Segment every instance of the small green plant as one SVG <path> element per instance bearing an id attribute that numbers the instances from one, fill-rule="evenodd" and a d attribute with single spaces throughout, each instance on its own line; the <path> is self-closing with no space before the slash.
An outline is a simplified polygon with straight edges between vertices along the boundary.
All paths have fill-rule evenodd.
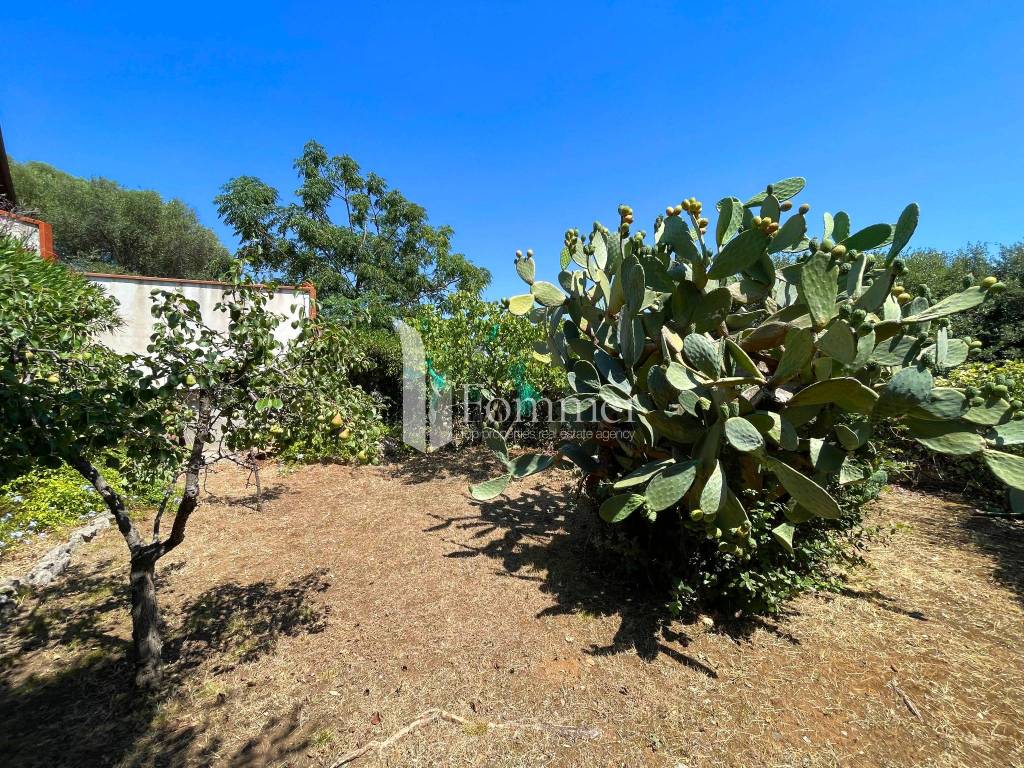
<path id="1" fill-rule="evenodd" d="M 633 209 L 623 204 L 614 231 L 596 222 L 588 237 L 573 228 L 565 233 L 558 285 L 537 279 L 532 252 L 516 256 L 516 269 L 531 291 L 505 301 L 512 315 L 528 315 L 545 329 L 548 341 L 540 353 L 566 372 L 571 394 L 561 403 L 561 418 L 596 425 L 587 438 L 563 445 L 556 456 L 528 454 L 511 459 L 499 434 L 488 434 L 488 443 L 505 469 L 503 474 L 470 489 L 476 499 L 494 498 L 512 482 L 568 459 L 583 471 L 585 488 L 598 500 L 600 517 L 610 525 L 628 525 L 636 541 L 668 518 L 679 535 L 670 541 L 680 563 L 713 544 L 715 565 L 705 560 L 705 573 L 717 573 L 770 556 L 794 558 L 804 532 L 846 516 L 841 500 L 859 486 L 877 491 L 886 479 L 876 471 L 872 434 L 884 424 L 903 423 L 917 443 L 953 457 L 979 455 L 995 476 L 1013 488 L 1024 491 L 1024 459 L 1004 449 L 1024 441 L 1024 414 L 998 389 L 972 399 L 955 387 L 936 385 L 935 376 L 965 363 L 975 343 L 949 335 L 948 317 L 981 305 L 1000 292 L 1000 282 L 991 277 L 936 302 L 925 285 L 913 296 L 901 286 L 906 267 L 900 256 L 917 226 L 918 206 L 908 204 L 895 224 L 881 223 L 853 230 L 847 213 L 823 214 L 821 236 L 810 236 L 807 203 L 791 210 L 805 180 L 788 177 L 747 200 L 722 198 L 713 228 L 700 201 L 689 197 L 654 220 L 652 241 L 633 229 Z M 762 591 L 749 572 L 743 587 L 753 596 Z M 790 265 L 776 269 L 772 256 L 786 253 Z M 771 512 L 751 516 L 752 499 Z M 722 596 L 736 590 L 721 582 L 713 588 Z"/>

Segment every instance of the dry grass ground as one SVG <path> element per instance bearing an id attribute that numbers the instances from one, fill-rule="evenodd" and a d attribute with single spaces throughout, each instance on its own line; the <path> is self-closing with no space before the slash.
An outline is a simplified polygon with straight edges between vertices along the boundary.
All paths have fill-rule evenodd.
<path id="1" fill-rule="evenodd" d="M 1024 528 L 1018 523 L 972 516 L 963 504 L 894 489 L 875 508 L 877 522 L 903 524 L 885 545 L 875 546 L 843 595 L 805 596 L 782 618 L 725 628 L 697 623 L 660 628 L 657 608 L 626 592 L 588 555 L 586 527 L 556 474 L 513 488 L 511 500 L 477 505 L 465 496 L 467 461 L 463 458 L 374 468 L 318 467 L 264 472 L 270 496 L 262 516 L 251 509 L 243 475 L 226 472 L 210 479 L 211 498 L 194 519 L 187 542 L 161 562 L 159 588 L 167 626 L 167 690 L 144 706 L 132 701 L 124 652 L 130 632 L 125 603 L 125 547 L 113 529 L 83 550 L 61 585 L 26 605 L 0 637 L 0 763 L 6 766 L 330 765 L 349 750 L 390 735 L 431 707 L 465 717 L 468 723 L 433 722 L 356 765 L 411 766 L 1024 766 Z M 487 721 L 559 724 L 601 729 L 596 740 L 542 728 L 486 728 Z"/>

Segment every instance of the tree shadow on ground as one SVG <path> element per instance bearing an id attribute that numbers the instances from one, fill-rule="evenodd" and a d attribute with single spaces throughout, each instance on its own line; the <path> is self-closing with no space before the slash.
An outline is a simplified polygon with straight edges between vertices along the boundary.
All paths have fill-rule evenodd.
<path id="1" fill-rule="evenodd" d="M 962 525 L 978 548 L 993 558 L 995 562 L 992 578 L 1014 593 L 1020 601 L 1024 603 L 1024 519 L 992 516 L 968 512 L 962 521 Z"/>
<path id="2" fill-rule="evenodd" d="M 680 629 L 653 588 L 647 588 L 637 575 L 623 573 L 621 562 L 600 546 L 601 531 L 595 514 L 579 511 L 568 484 L 559 495 L 546 489 L 523 489 L 514 496 L 477 504 L 478 513 L 446 518 L 435 515 L 438 522 L 425 530 L 441 534 L 454 528 L 470 533 L 470 542 L 452 541 L 459 548 L 447 555 L 453 558 L 488 557 L 499 561 L 507 576 L 535 582 L 555 599 L 555 604 L 538 613 L 538 617 L 571 614 L 619 617 L 619 627 L 608 646 L 593 645 L 585 652 L 597 656 L 633 651 L 643 660 L 652 661 L 661 653 L 714 679 L 717 671 L 684 651 L 692 637 Z M 733 630 L 740 634 L 754 629 L 742 624 Z"/>
<path id="3" fill-rule="evenodd" d="M 257 765 L 308 749 L 309 740 L 300 733 L 298 712 L 268 724 L 264 738 L 230 756 L 219 739 L 203 736 L 221 701 L 189 709 L 188 718 L 177 718 L 169 711 L 179 690 L 198 673 L 214 675 L 236 665 L 250 663 L 273 651 L 280 637 L 322 630 L 326 624 L 327 610 L 309 602 L 310 595 L 328 588 L 324 572 L 318 570 L 280 587 L 268 582 L 219 585 L 199 595 L 168 618 L 175 626 L 166 631 L 165 674 L 160 690 L 145 696 L 131 686 L 132 665 L 129 656 L 126 579 L 119 564 L 107 560 L 90 566 L 74 565 L 60 583 L 25 601 L 0 628 L 0 753 L 4 766 L 169 766 L 204 764 L 227 757 L 231 766 Z"/>
<path id="4" fill-rule="evenodd" d="M 494 456 L 485 446 L 469 446 L 460 448 L 450 445 L 428 454 L 414 453 L 388 468 L 392 477 L 408 484 L 417 484 L 446 479 L 460 479 L 472 484 L 500 474 L 502 470 Z"/>

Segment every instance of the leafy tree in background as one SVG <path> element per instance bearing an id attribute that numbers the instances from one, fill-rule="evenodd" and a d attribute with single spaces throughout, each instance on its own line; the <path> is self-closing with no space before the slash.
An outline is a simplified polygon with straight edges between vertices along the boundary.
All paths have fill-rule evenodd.
<path id="1" fill-rule="evenodd" d="M 904 256 L 909 271 L 902 284 L 913 294 L 922 285 L 928 285 L 934 299 L 941 299 L 960 290 L 972 274 L 976 280 L 989 275 L 997 276 L 1006 286 L 1005 291 L 977 308 L 951 318 L 951 332 L 957 334 L 971 333 L 984 344 L 976 358 L 979 362 L 991 362 L 999 360 L 1019 360 L 1024 358 L 1024 240 L 1008 245 L 1000 245 L 994 257 L 985 244 L 975 243 L 950 253 L 931 249 L 913 251 Z"/>
<path id="2" fill-rule="evenodd" d="M 60 259 L 79 269 L 168 277 L 197 278 L 218 278 L 229 266 L 229 254 L 213 232 L 199 223 L 195 211 L 178 199 L 166 201 L 155 191 L 126 189 L 114 181 L 102 178 L 85 179 L 73 176 L 41 162 L 12 163 L 11 169 L 20 205 L 53 225 L 55 251 Z"/>
<path id="3" fill-rule="evenodd" d="M 451 249 L 452 228 L 430 226 L 426 210 L 387 185 L 386 181 L 372 172 L 363 174 L 355 161 L 347 155 L 330 157 L 322 145 L 310 140 L 294 165 L 301 182 L 294 202 L 282 203 L 278 190 L 251 175 L 231 179 L 216 200 L 221 218 L 233 227 L 242 244 L 238 255 L 258 270 L 294 283 L 314 282 L 325 310 L 334 315 L 352 314 L 354 304 L 379 320 L 414 311 L 424 302 L 436 303 L 455 290 L 478 294 L 489 281 L 489 273 Z"/>

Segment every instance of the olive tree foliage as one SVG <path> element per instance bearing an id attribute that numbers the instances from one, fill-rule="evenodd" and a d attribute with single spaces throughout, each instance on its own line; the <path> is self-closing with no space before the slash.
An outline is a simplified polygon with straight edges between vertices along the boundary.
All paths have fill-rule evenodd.
<path id="1" fill-rule="evenodd" d="M 183 542 L 190 518 L 199 506 L 201 476 L 213 465 L 226 460 L 257 470 L 253 448 L 284 447 L 304 434 L 299 425 L 312 420 L 331 430 L 334 419 L 340 427 L 349 394 L 341 384 L 351 364 L 343 331 L 300 318 L 299 338 L 284 349 L 273 333 L 284 319 L 267 311 L 268 292 L 244 281 L 241 263 L 214 311 L 229 316 L 227 333 L 214 331 L 202 316 L 197 303 L 174 292 L 154 291 L 152 311 L 157 323 L 146 356 L 118 355 L 95 342 L 98 333 L 115 327 L 115 303 L 94 286 L 58 264 L 47 263 L 10 241 L 0 241 L 0 458 L 29 456 L 46 463 L 66 463 L 77 470 L 99 491 L 129 549 L 133 630 L 137 684 L 148 687 L 158 681 L 161 649 L 154 569 L 158 560 Z M 144 531 L 127 513 L 124 500 L 103 478 L 99 456 L 113 446 L 122 446 L 133 459 L 132 471 L 164 474 L 170 482 L 150 531 Z"/>
<path id="2" fill-rule="evenodd" d="M 436 302 L 457 289 L 476 294 L 489 282 L 489 273 L 451 249 L 453 230 L 447 226 L 430 226 L 426 209 L 408 199 L 373 172 L 364 173 L 349 155 L 332 156 L 316 141 L 309 141 L 294 165 L 300 179 L 294 202 L 283 202 L 279 191 L 254 176 L 242 176 L 229 180 L 216 200 L 221 218 L 234 228 L 241 243 L 239 254 L 257 271 L 295 283 L 314 282 L 327 312 L 351 311 L 345 305 L 354 302 L 376 314 L 393 317 L 426 302 Z"/>
<path id="3" fill-rule="evenodd" d="M 26 213 L 43 219 L 53 225 L 54 247 L 59 258 L 77 268 L 94 271 L 186 278 L 219 278 L 229 267 L 229 254 L 213 232 L 200 223 L 194 210 L 178 199 L 165 201 L 157 191 L 127 189 L 116 182 L 103 178 L 81 179 L 41 162 L 11 163 L 11 169 L 20 204 Z"/>

